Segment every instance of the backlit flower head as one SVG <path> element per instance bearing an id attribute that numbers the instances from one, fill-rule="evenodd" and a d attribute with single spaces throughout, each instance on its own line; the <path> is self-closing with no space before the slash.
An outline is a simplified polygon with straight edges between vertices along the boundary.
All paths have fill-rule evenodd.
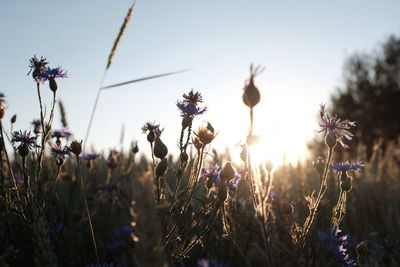
<path id="1" fill-rule="evenodd" d="M 64 158 L 68 155 L 70 155 L 70 151 L 65 147 L 58 144 L 52 144 L 51 146 L 51 150 L 54 155 L 58 158 Z"/>
<path id="2" fill-rule="evenodd" d="M 203 145 L 203 147 L 211 143 L 217 135 L 218 134 L 213 132 L 206 126 L 200 126 L 196 133 L 195 131 L 194 134 L 199 140 Z"/>
<path id="3" fill-rule="evenodd" d="M 160 125 L 159 124 L 155 124 L 155 122 L 146 122 L 142 128 L 142 131 L 143 133 L 147 133 L 147 139 L 150 143 L 154 142 L 155 138 L 160 136 L 163 130 L 164 129 L 160 129 Z"/>
<path id="4" fill-rule="evenodd" d="M 333 142 L 332 147 L 338 142 L 342 145 L 343 148 L 349 148 L 344 142 L 345 139 L 350 140 L 352 139 L 353 134 L 348 131 L 352 126 L 355 126 L 355 122 L 347 120 L 341 120 L 335 116 L 331 117 L 325 112 L 325 104 L 321 104 L 320 115 L 321 121 L 319 125 L 322 129 L 317 132 L 324 132 L 327 144 L 328 144 L 330 138 L 331 142 Z"/>
<path id="5" fill-rule="evenodd" d="M 186 103 L 190 103 L 194 105 L 197 105 L 198 103 L 202 103 L 203 101 L 201 93 L 199 92 L 194 93 L 192 88 L 192 90 L 187 94 L 183 94 L 183 98 L 184 98 L 183 102 Z"/>
<path id="6" fill-rule="evenodd" d="M 220 167 L 218 164 L 215 164 L 214 167 L 213 167 L 208 170 L 204 168 L 202 168 L 201 172 L 201 176 L 208 178 L 208 179 L 211 183 L 210 183 L 212 187 L 212 184 L 213 184 L 218 187 L 220 183 L 220 178 L 219 176 L 221 168 Z"/>
<path id="7" fill-rule="evenodd" d="M 54 68 L 50 68 L 48 67 L 39 75 L 41 79 L 42 77 L 42 82 L 49 80 L 52 78 L 67 78 L 68 76 L 67 72 L 63 69 L 60 67 Z"/>
<path id="8" fill-rule="evenodd" d="M 207 111 L 207 107 L 199 107 L 192 103 L 190 103 L 183 101 L 177 101 L 177 103 L 176 104 L 181 113 L 181 117 L 186 118 L 192 118 L 198 115 L 202 115 L 203 114 Z"/>
<path id="9" fill-rule="evenodd" d="M 29 66 L 30 70 L 27 75 L 29 75 L 32 71 L 32 76 L 37 83 L 42 82 L 44 81 L 42 77 L 41 76 L 44 72 L 48 63 L 46 58 L 42 57 L 39 58 L 41 59 L 36 58 L 36 55 L 33 55 L 35 56 L 31 58 L 29 62 L 30 62 Z"/>
<path id="10" fill-rule="evenodd" d="M 330 169 L 331 169 L 335 170 L 339 172 L 354 171 L 362 168 L 363 166 L 364 168 L 364 164 L 360 162 L 352 164 L 353 163 L 349 163 L 349 161 L 345 161 L 347 162 L 332 164 L 330 165 Z"/>
<path id="11" fill-rule="evenodd" d="M 32 136 L 30 131 L 23 131 L 23 133 L 20 129 L 20 131 L 15 131 L 13 132 L 11 141 L 13 144 L 17 142 L 21 143 L 20 144 L 17 148 L 18 150 L 21 146 L 25 145 L 30 149 L 34 148 L 39 147 L 36 143 L 37 138 L 36 136 Z"/>

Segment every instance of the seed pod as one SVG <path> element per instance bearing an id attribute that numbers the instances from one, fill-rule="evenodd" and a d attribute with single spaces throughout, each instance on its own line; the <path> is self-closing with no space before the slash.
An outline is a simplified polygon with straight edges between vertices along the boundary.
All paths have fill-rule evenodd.
<path id="1" fill-rule="evenodd" d="M 64 163 L 64 159 L 62 157 L 58 157 L 56 161 L 57 166 L 61 167 Z"/>
<path id="2" fill-rule="evenodd" d="M 150 130 L 147 136 L 147 138 L 148 142 L 153 143 L 155 139 L 155 134 L 153 130 Z"/>
<path id="3" fill-rule="evenodd" d="M 82 149 L 82 141 L 78 142 L 80 141 L 74 140 L 68 148 L 71 152 L 77 156 L 79 156 L 80 153 L 81 155 Z"/>
<path id="4" fill-rule="evenodd" d="M 351 190 L 352 186 L 352 182 L 350 178 L 349 178 L 342 180 L 340 183 L 340 187 L 342 190 L 347 192 Z"/>
<path id="5" fill-rule="evenodd" d="M 158 164 L 155 171 L 156 177 L 160 177 L 164 176 L 168 166 L 168 163 L 167 158 L 163 158 Z"/>
<path id="6" fill-rule="evenodd" d="M 157 158 L 162 159 L 168 154 L 168 149 L 166 145 L 161 141 L 160 137 L 156 137 L 155 139 L 154 150 L 154 154 Z"/>
<path id="7" fill-rule="evenodd" d="M 232 180 L 235 176 L 235 172 L 232 166 L 231 162 L 226 162 L 220 173 L 220 176 L 221 180 L 227 181 Z M 221 182 L 222 184 L 222 181 Z"/>

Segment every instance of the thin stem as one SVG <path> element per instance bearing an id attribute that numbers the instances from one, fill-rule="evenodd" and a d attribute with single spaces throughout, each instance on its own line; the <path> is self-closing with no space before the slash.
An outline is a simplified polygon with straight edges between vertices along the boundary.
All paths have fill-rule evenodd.
<path id="1" fill-rule="evenodd" d="M 85 207 L 85 210 L 88 218 L 89 226 L 91 234 L 92 241 L 95 253 L 97 263 L 99 263 L 98 251 L 97 246 L 96 240 L 91 217 L 88 205 L 87 203 L 85 189 L 83 180 L 80 169 L 81 169 L 79 155 L 76 155 L 77 167 L 77 176 L 80 181 L 82 189 L 83 198 Z"/>

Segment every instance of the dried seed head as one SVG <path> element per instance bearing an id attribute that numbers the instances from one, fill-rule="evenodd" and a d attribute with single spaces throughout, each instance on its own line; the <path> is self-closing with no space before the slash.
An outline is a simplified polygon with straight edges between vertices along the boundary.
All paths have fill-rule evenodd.
<path id="1" fill-rule="evenodd" d="M 167 146 L 163 143 L 159 136 L 158 135 L 155 139 L 154 148 L 154 154 L 157 158 L 162 159 L 168 154 L 168 150 Z"/>
<path id="2" fill-rule="evenodd" d="M 205 146 L 209 144 L 213 141 L 217 134 L 211 131 L 206 127 L 208 126 L 201 126 L 198 130 L 198 131 L 194 133 L 199 139 L 200 142 Z"/>
<path id="3" fill-rule="evenodd" d="M 206 183 L 207 184 L 205 184 L 207 189 L 211 189 L 213 185 L 213 181 L 212 177 L 208 177 Z"/>
<path id="4" fill-rule="evenodd" d="M 82 151 L 82 139 L 80 142 L 76 140 L 72 141 L 72 142 L 68 148 L 71 152 L 77 156 L 79 156 L 79 155 Z"/>
<path id="5" fill-rule="evenodd" d="M 119 153 L 115 150 L 111 150 L 108 157 L 107 162 L 106 162 L 108 167 L 112 170 L 116 168 L 117 167 L 119 163 L 118 156 Z"/>
<path id="6" fill-rule="evenodd" d="M 220 173 L 220 176 L 221 180 L 226 181 L 232 180 L 235 176 L 235 171 L 232 166 L 231 162 L 226 162 Z M 221 182 L 222 184 L 222 181 Z"/>
<path id="7" fill-rule="evenodd" d="M 160 177 L 164 176 L 166 171 L 168 167 L 168 163 L 167 158 L 164 157 L 158 164 L 155 171 L 156 177 Z"/>
<path id="8" fill-rule="evenodd" d="M 203 147 L 203 145 L 198 137 L 194 137 L 196 138 L 192 139 L 192 142 L 196 149 L 199 150 Z"/>
<path id="9" fill-rule="evenodd" d="M 241 145 L 242 149 L 242 150 L 240 154 L 240 157 L 243 162 L 246 162 L 247 160 L 247 155 L 248 157 L 247 151 L 247 147 L 245 144 Z"/>

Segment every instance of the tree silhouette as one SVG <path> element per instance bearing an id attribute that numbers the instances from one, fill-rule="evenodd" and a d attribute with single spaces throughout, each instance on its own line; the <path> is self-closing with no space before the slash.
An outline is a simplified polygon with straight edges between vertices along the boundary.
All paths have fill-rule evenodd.
<path id="1" fill-rule="evenodd" d="M 332 112 L 342 118 L 347 118 L 357 122 L 353 146 L 357 145 L 361 140 L 367 147 L 368 156 L 370 156 L 373 144 L 377 139 L 382 138 L 384 144 L 391 140 L 395 140 L 400 133 L 400 37 L 390 36 L 381 46 L 377 52 L 366 54 L 355 54 L 351 56 L 346 60 L 343 74 L 344 78 L 344 84 L 332 97 Z"/>

